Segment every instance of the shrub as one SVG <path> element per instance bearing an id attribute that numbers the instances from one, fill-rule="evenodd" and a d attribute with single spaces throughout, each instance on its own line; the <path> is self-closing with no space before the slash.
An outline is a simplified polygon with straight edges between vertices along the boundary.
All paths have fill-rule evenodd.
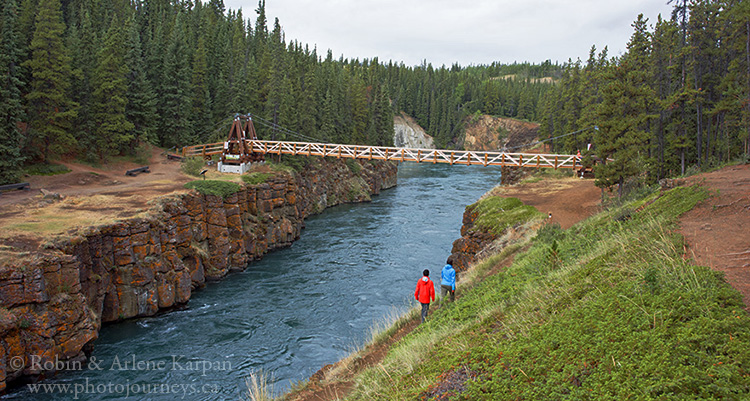
<path id="1" fill-rule="evenodd" d="M 250 185 L 257 185 L 265 182 L 273 175 L 266 173 L 254 172 L 242 176 L 242 181 Z"/>
<path id="2" fill-rule="evenodd" d="M 347 159 L 346 158 L 345 163 L 349 169 L 354 175 L 358 175 L 361 171 L 362 167 L 355 159 Z"/>
<path id="3" fill-rule="evenodd" d="M 68 173 L 72 170 L 63 165 L 56 164 L 50 163 L 41 163 L 27 166 L 24 168 L 24 172 L 30 175 L 49 176 Z"/>
<path id="4" fill-rule="evenodd" d="M 185 184 L 185 188 L 197 190 L 200 193 L 206 195 L 213 195 L 225 198 L 232 194 L 239 192 L 241 188 L 239 184 L 231 182 L 214 180 L 195 180 L 197 181 L 192 181 Z"/>
<path id="5" fill-rule="evenodd" d="M 204 169 L 205 164 L 202 158 L 196 157 L 190 157 L 184 159 L 181 163 L 181 169 L 185 174 L 193 176 L 199 176 L 201 171 Z"/>

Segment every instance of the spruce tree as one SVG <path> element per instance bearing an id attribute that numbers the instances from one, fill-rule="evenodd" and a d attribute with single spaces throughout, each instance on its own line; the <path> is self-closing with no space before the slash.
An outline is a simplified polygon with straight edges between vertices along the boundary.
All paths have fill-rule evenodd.
<path id="1" fill-rule="evenodd" d="M 595 146 L 597 154 L 603 162 L 595 167 L 596 185 L 605 188 L 618 185 L 618 196 L 623 196 L 623 187 L 626 179 L 641 172 L 646 158 L 645 151 L 647 142 L 650 136 L 647 130 L 649 120 L 653 117 L 650 113 L 655 102 L 655 95 L 648 81 L 648 58 L 651 47 L 650 36 L 646 30 L 646 21 L 641 13 L 634 25 L 635 31 L 628 44 L 628 52 L 622 58 L 619 65 L 608 69 L 605 78 L 608 82 L 603 91 L 603 101 L 598 107 L 599 122 L 599 133 L 596 138 Z"/>
<path id="2" fill-rule="evenodd" d="M 133 125 L 131 138 L 136 142 L 130 146 L 135 146 L 137 142 L 148 142 L 156 144 L 158 140 L 155 127 L 157 118 L 156 109 L 156 98 L 150 83 L 148 82 L 144 67 L 144 62 L 138 23 L 132 18 L 127 25 L 127 51 L 125 55 L 125 64 L 128 71 L 126 75 L 127 83 L 127 107 L 125 112 L 127 120 Z"/>
<path id="3" fill-rule="evenodd" d="M 75 102 L 71 101 L 67 92 L 70 87 L 71 70 L 69 56 L 63 41 L 65 27 L 62 20 L 60 0 L 40 0 L 35 24 L 36 28 L 31 43 L 31 59 L 24 64 L 31 72 L 30 92 L 26 96 L 29 106 L 29 121 L 32 131 L 32 146 L 37 150 L 42 161 L 46 162 L 52 152 L 59 153 L 73 149 L 77 141 L 71 133 L 71 123 L 77 114 Z"/>
<path id="4" fill-rule="evenodd" d="M 128 101 L 127 96 L 128 88 L 126 77 L 129 71 L 125 61 L 125 43 L 123 37 L 122 27 L 116 16 L 112 21 L 111 25 L 104 38 L 103 44 L 97 56 L 98 61 L 96 69 L 92 78 L 93 93 L 92 106 L 92 118 L 95 125 L 94 142 L 100 161 L 106 161 L 108 157 L 115 155 L 122 151 L 135 152 L 132 146 L 135 138 L 133 134 L 134 124 L 127 120 L 125 113 Z"/>
<path id="5" fill-rule="evenodd" d="M 190 116 L 195 132 L 195 138 L 206 139 L 212 132 L 211 102 L 209 89 L 208 74 L 207 52 L 204 39 L 202 36 L 198 38 L 198 44 L 193 58 L 192 79 L 192 111 Z"/>
<path id="6" fill-rule="evenodd" d="M 80 26 L 71 25 L 68 40 L 68 48 L 72 56 L 72 85 L 70 91 L 72 100 L 78 103 L 77 114 L 74 123 L 74 132 L 82 157 L 91 161 L 96 160 L 99 156 L 96 147 L 94 121 L 92 115 L 92 79 L 97 63 L 97 53 L 100 45 L 100 41 L 96 32 L 92 25 L 90 15 L 86 8 L 79 11 Z"/>
<path id="7" fill-rule="evenodd" d="M 189 115 L 192 110 L 190 85 L 191 79 L 190 65 L 183 60 L 188 51 L 186 44 L 184 25 L 184 15 L 181 11 L 177 16 L 165 57 L 162 80 L 164 84 L 163 89 L 163 111 L 160 117 L 162 122 L 160 134 L 161 144 L 166 147 L 185 146 L 193 144 L 195 137 Z"/>
<path id="8" fill-rule="evenodd" d="M 21 89 L 23 85 L 19 68 L 20 50 L 20 39 L 17 33 L 17 6 L 15 0 L 7 0 L 2 8 L 0 18 L 0 99 L 3 99 L 0 103 L 0 184 L 16 182 L 20 177 L 20 165 L 23 160 L 20 150 L 21 144 L 21 135 L 18 125 L 23 116 Z"/>

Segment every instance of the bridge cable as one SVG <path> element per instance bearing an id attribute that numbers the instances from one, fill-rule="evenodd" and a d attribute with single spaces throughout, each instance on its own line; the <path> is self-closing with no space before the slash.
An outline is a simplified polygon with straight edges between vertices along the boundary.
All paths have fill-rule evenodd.
<path id="1" fill-rule="evenodd" d="M 259 123 L 264 126 L 281 132 L 300 139 L 311 142 L 322 143 L 320 139 L 315 138 L 293 131 L 273 122 L 266 120 L 259 116 L 255 115 L 251 113 L 247 113 L 248 116 L 250 116 Z"/>
<path id="2" fill-rule="evenodd" d="M 507 148 L 507 147 L 502 148 L 505 150 L 511 150 L 521 148 L 526 148 L 538 144 L 552 140 L 572 135 L 582 132 L 589 129 L 593 128 L 598 131 L 599 130 L 598 126 L 594 125 L 594 126 L 587 127 L 580 130 L 553 137 L 542 140 L 536 141 L 528 144 L 511 147 Z"/>

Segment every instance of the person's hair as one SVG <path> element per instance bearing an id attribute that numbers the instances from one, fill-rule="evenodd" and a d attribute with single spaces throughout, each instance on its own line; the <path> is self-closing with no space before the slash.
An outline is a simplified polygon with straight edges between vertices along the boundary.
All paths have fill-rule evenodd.
<path id="1" fill-rule="evenodd" d="M 453 257 L 452 255 L 447 258 L 446 264 L 451 265 L 453 265 Z"/>
<path id="2" fill-rule="evenodd" d="M 430 270 L 427 269 L 423 270 L 423 276 L 429 276 L 429 271 Z"/>

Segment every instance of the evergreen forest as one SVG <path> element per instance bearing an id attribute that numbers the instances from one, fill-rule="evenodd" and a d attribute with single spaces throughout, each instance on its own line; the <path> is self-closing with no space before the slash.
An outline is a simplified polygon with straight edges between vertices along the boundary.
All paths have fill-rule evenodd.
<path id="1" fill-rule="evenodd" d="M 622 185 L 629 177 L 642 176 L 651 181 L 719 164 L 748 154 L 750 126 L 750 3 L 740 1 L 674 0 L 673 14 L 651 22 L 638 15 L 626 53 L 613 57 L 592 47 L 588 61 L 570 60 L 562 66 L 552 62 L 433 67 L 427 60 L 414 67 L 399 62 L 335 57 L 331 49 L 323 53 L 296 39 L 287 39 L 278 18 L 269 25 L 264 0 L 247 17 L 247 10 L 227 10 L 222 0 L 4 0 L 0 17 L 0 183 L 20 181 L 23 166 L 65 156 L 95 163 L 105 163 L 113 157 L 142 153 L 148 144 L 169 148 L 224 140 L 235 114 L 252 114 L 260 139 L 393 145 L 393 116 L 402 112 L 415 118 L 441 148 L 461 148 L 464 123 L 477 113 L 541 122 L 540 136 L 554 152 L 584 152 L 584 163 L 601 162 L 595 166 L 599 186 Z"/>

